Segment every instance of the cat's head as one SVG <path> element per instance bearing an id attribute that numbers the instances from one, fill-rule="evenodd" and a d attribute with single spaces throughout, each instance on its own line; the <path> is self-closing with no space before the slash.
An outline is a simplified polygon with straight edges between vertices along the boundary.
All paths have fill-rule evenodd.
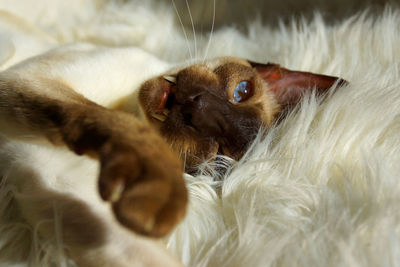
<path id="1" fill-rule="evenodd" d="M 142 85 L 139 92 L 139 102 L 147 119 L 160 133 L 180 156 L 185 163 L 187 171 L 198 164 L 218 154 L 225 155 L 238 160 L 244 153 L 258 132 L 261 126 L 267 127 L 272 124 L 292 107 L 296 105 L 305 93 L 315 90 L 317 94 L 323 94 L 335 84 L 341 85 L 346 82 L 340 78 L 303 72 L 293 71 L 283 68 L 276 64 L 260 64 L 241 59 L 224 57 L 215 59 L 202 64 L 196 64 L 181 69 L 149 80 Z"/>

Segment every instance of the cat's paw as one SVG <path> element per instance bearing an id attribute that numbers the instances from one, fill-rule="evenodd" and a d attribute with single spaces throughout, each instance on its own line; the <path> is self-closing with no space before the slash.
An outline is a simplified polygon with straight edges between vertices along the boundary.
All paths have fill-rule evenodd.
<path id="1" fill-rule="evenodd" d="M 184 216 L 187 202 L 187 192 L 183 178 L 183 171 L 179 159 L 165 143 L 162 139 L 157 137 L 148 139 L 142 143 L 120 145 L 108 144 L 104 147 L 100 160 L 101 166 L 99 185 L 100 194 L 103 199 L 111 202 L 116 218 L 125 226 L 139 233 L 150 236 L 159 237 L 167 235 Z"/>

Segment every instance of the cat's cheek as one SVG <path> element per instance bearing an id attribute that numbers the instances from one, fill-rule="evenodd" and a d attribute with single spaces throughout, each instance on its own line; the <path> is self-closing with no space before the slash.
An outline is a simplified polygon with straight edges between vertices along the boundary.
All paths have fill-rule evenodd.
<path id="1" fill-rule="evenodd" d="M 165 86 L 165 81 L 160 77 L 146 81 L 139 90 L 139 103 L 143 110 L 146 115 L 146 116 L 150 116 L 154 113 L 159 109 L 163 99 L 163 89 Z"/>

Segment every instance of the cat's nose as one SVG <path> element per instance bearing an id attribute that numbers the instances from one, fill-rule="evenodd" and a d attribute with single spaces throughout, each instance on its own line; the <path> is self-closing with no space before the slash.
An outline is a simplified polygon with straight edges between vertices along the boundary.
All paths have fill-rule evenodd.
<path id="1" fill-rule="evenodd" d="M 182 106 L 181 112 L 185 125 L 193 127 L 201 133 L 207 136 L 214 136 L 222 134 L 226 130 L 227 126 L 223 114 L 227 114 L 227 108 L 226 103 L 224 103 L 214 96 L 206 92 L 197 94 L 192 94 Z"/>
<path id="2" fill-rule="evenodd" d="M 206 94 L 202 92 L 199 92 L 191 94 L 186 97 L 185 104 L 198 105 L 202 103 L 204 98 L 204 94 Z"/>
<path id="3" fill-rule="evenodd" d="M 181 111 L 185 125 L 194 126 L 192 121 L 194 117 L 198 117 L 198 113 L 202 113 L 202 109 L 206 108 L 207 103 L 205 103 L 205 98 L 204 93 L 193 93 L 195 94 L 186 95 L 182 106 Z"/>

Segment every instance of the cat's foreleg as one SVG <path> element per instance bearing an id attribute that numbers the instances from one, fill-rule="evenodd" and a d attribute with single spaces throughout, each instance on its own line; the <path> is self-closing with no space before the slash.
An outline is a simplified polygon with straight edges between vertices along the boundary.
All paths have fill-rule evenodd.
<path id="1" fill-rule="evenodd" d="M 156 236 L 162 236 L 168 233 L 184 215 L 187 199 L 187 194 L 182 175 L 182 167 L 178 158 L 161 137 L 152 129 L 130 114 L 119 111 L 109 110 L 90 101 L 58 81 L 42 79 L 34 80 L 26 80 L 19 77 L 18 73 L 2 72 L 0 76 L 0 133 L 10 138 L 44 137 L 54 144 L 67 146 L 76 153 L 90 156 L 100 161 L 99 191 L 102 198 L 107 201 L 111 202 L 114 213 L 119 222 L 127 227 L 145 235 Z M 41 94 L 41 87 L 52 88 L 45 91 Z"/>

